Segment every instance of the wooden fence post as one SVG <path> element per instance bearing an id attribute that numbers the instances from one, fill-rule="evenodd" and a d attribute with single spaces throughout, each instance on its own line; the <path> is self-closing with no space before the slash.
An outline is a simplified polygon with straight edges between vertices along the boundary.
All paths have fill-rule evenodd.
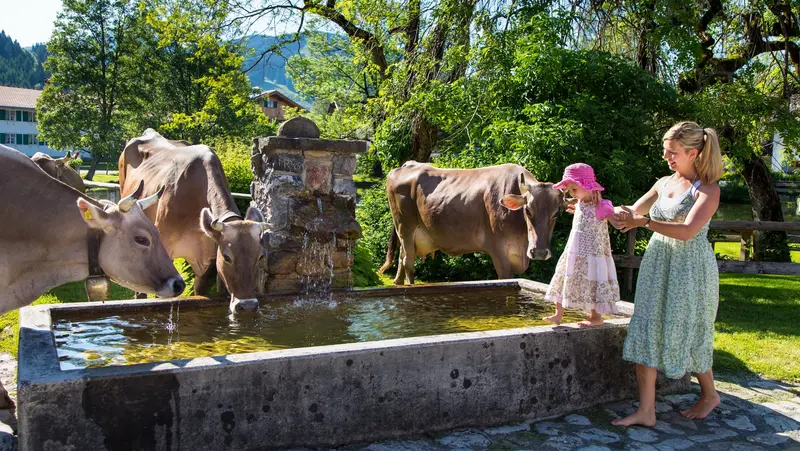
<path id="1" fill-rule="evenodd" d="M 752 231 L 746 230 L 741 232 L 740 251 L 739 261 L 747 261 L 749 256 L 750 243 L 753 233 Z"/>

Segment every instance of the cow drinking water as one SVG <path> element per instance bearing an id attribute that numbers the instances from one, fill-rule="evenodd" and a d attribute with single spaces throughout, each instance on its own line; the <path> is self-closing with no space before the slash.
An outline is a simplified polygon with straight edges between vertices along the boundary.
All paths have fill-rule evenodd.
<path id="1" fill-rule="evenodd" d="M 141 210 L 158 201 L 156 197 L 139 200 L 141 189 L 116 204 L 91 199 L 69 186 L 49 176 L 21 152 L 0 145 L 0 259 L 0 314 L 25 306 L 50 289 L 68 282 L 86 279 L 90 275 L 88 241 L 90 235 L 100 238 L 96 256 L 100 268 L 108 278 L 128 288 L 139 291 L 154 292 L 161 296 L 179 295 L 186 286 L 161 243 L 158 231 Z M 0 408 L 4 408 L 2 397 L 5 392 L 0 386 Z"/>
<path id="2" fill-rule="evenodd" d="M 485 252 L 489 254 L 499 278 L 503 279 L 526 270 L 531 260 L 542 260 L 550 258 L 550 243 L 557 213 L 564 204 L 564 197 L 548 183 L 539 182 L 520 165 L 510 164 L 474 169 L 440 169 L 427 164 L 410 161 L 388 173 L 386 186 L 389 204 L 400 246 L 398 269 L 394 284 L 402 285 L 406 279 L 413 284 L 415 257 L 430 254 L 438 250 L 452 256 L 473 252 Z M 387 261 L 381 271 L 392 265 L 391 256 L 387 252 Z"/>
<path id="3" fill-rule="evenodd" d="M 257 311 L 255 275 L 258 263 L 265 255 L 260 238 L 266 228 L 263 217 L 256 208 L 249 208 L 244 218 L 240 214 L 231 194 L 220 160 L 207 145 L 191 145 L 184 141 L 171 141 L 149 128 L 142 136 L 129 141 L 119 159 L 119 173 L 121 194 L 130 193 L 143 179 L 145 183 L 144 194 L 154 193 L 162 186 L 165 190 L 158 205 L 146 210 L 145 214 L 152 219 L 160 233 L 170 258 L 184 258 L 191 266 L 196 276 L 194 288 L 195 294 L 202 295 L 208 294 L 213 274 L 213 264 L 231 295 L 231 311 Z"/>

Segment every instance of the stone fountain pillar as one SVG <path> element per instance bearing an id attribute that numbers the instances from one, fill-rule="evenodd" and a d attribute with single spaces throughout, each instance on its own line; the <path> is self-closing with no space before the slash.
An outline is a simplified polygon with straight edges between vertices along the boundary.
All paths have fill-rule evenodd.
<path id="1" fill-rule="evenodd" d="M 319 128 L 310 119 L 297 117 L 283 123 L 275 136 L 255 138 L 252 153 L 251 164 L 254 176 L 251 190 L 254 202 L 264 215 L 272 230 L 266 234 L 264 244 L 268 251 L 268 257 L 262 267 L 260 284 L 265 293 L 299 293 L 311 296 L 322 296 L 334 289 L 350 288 L 351 282 L 351 267 L 353 263 L 354 241 L 361 236 L 361 229 L 355 218 L 356 188 L 352 176 L 355 169 L 357 153 L 366 151 L 367 143 L 363 141 L 333 140 L 319 139 Z"/>

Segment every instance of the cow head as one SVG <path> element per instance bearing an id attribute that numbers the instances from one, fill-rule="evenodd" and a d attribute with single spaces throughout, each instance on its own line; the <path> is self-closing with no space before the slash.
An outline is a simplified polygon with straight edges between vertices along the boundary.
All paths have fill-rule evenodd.
<path id="1" fill-rule="evenodd" d="M 206 235 L 213 239 L 217 245 L 216 267 L 219 274 L 231 294 L 230 307 L 231 312 L 256 312 L 259 307 L 255 282 L 257 267 L 260 261 L 265 258 L 266 253 L 261 243 L 261 236 L 267 229 L 263 216 L 257 208 L 249 207 L 244 220 L 238 220 L 223 222 L 213 218 L 210 209 L 205 208 L 201 211 L 200 220 L 201 226 Z"/>
<path id="2" fill-rule="evenodd" d="M 530 184 L 525 180 L 525 176 L 521 173 L 518 181 L 520 194 L 506 194 L 501 200 L 501 204 L 511 210 L 518 210 L 524 208 L 523 212 L 528 232 L 528 238 L 527 257 L 534 260 L 546 260 L 551 257 L 550 244 L 556 220 L 556 216 L 564 201 L 563 194 L 553 189 L 551 183 L 538 183 Z"/>
<path id="3" fill-rule="evenodd" d="M 161 242 L 158 231 L 151 221 L 144 215 L 143 210 L 157 201 L 161 191 L 147 198 L 139 200 L 144 186 L 142 182 L 136 191 L 116 204 L 104 200 L 99 206 L 81 197 L 76 202 L 85 222 L 92 228 L 104 232 L 99 247 L 99 264 L 104 273 L 113 281 L 132 290 L 142 292 L 154 292 L 161 297 L 181 295 L 185 287 L 185 282 L 178 273 Z"/>

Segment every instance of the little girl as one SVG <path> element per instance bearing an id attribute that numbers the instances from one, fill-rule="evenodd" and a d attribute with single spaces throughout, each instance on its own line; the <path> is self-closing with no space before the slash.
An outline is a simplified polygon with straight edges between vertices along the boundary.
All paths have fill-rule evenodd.
<path id="1" fill-rule="evenodd" d="M 615 266 L 611 253 L 608 229 L 606 219 L 614 213 L 614 209 L 610 201 L 601 199 L 600 192 L 605 189 L 597 183 L 592 167 L 583 163 L 575 163 L 566 168 L 562 180 L 552 188 L 567 191 L 571 197 L 578 200 L 574 212 L 573 225 L 566 247 L 557 264 L 555 272 L 544 299 L 556 303 L 556 314 L 542 319 L 559 325 L 566 307 L 578 307 L 590 314 L 589 320 L 577 323 L 581 326 L 597 326 L 603 324 L 602 314 L 617 313 L 616 303 L 620 298 Z"/>

